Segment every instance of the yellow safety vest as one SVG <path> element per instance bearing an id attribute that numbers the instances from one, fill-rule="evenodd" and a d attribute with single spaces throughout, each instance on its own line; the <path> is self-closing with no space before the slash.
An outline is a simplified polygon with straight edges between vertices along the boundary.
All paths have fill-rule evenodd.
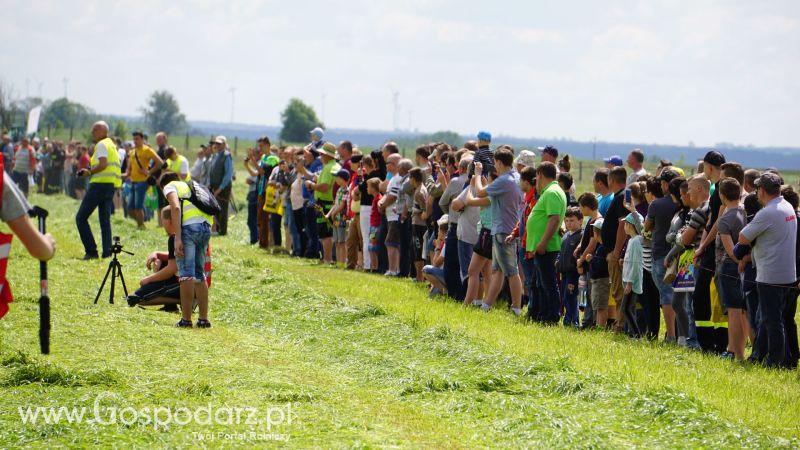
<path id="1" fill-rule="evenodd" d="M 92 168 L 96 167 L 99 163 L 97 156 L 97 148 L 100 144 L 104 145 L 107 151 L 107 165 L 105 169 L 100 172 L 95 173 L 91 176 L 90 183 L 113 183 L 115 187 L 122 187 L 121 171 L 121 167 L 118 153 L 114 141 L 107 137 L 98 142 L 95 146 L 90 162 Z"/>
<path id="2" fill-rule="evenodd" d="M 202 217 L 206 219 L 208 223 L 213 225 L 214 221 L 213 216 L 206 214 L 189 201 L 191 194 L 191 190 L 188 184 L 182 181 L 174 181 L 169 183 L 165 186 L 174 186 L 177 191 L 179 199 L 186 200 L 181 202 L 182 206 L 182 224 L 187 222 L 190 219 L 198 217 Z"/>
<path id="3" fill-rule="evenodd" d="M 187 168 L 188 166 L 188 160 L 182 155 L 178 155 L 176 160 L 170 162 L 169 166 L 169 170 L 176 173 L 180 176 L 180 168 L 183 161 L 187 161 Z M 191 181 L 191 176 L 189 172 L 187 172 L 186 181 Z"/>

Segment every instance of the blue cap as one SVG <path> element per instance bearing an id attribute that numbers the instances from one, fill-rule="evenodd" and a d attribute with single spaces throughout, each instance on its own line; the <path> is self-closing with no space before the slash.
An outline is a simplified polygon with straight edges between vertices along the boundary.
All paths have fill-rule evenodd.
<path id="1" fill-rule="evenodd" d="M 486 131 L 479 131 L 477 135 L 477 139 L 480 141 L 489 142 L 491 142 L 492 137 L 490 132 Z"/>
<path id="2" fill-rule="evenodd" d="M 623 166 L 624 163 L 622 159 L 619 155 L 613 155 L 611 156 L 603 159 L 604 163 L 609 164 L 611 164 L 615 166 Z"/>
<path id="3" fill-rule="evenodd" d="M 319 127 L 315 127 L 314 129 L 310 131 L 310 133 L 312 136 L 316 136 L 317 138 L 321 140 L 324 136 L 324 131 L 323 129 Z"/>

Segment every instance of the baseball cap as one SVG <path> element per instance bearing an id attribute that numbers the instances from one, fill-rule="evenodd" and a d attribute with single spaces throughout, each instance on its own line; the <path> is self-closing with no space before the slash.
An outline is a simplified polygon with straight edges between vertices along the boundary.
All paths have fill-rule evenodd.
<path id="1" fill-rule="evenodd" d="M 661 174 L 656 178 L 659 181 L 664 181 L 668 183 L 674 179 L 680 176 L 681 176 L 678 172 L 674 170 L 671 167 L 666 169 L 662 170 Z"/>
<path id="2" fill-rule="evenodd" d="M 536 156 L 534 152 L 529 150 L 522 150 L 519 154 L 514 161 L 515 165 L 523 165 L 527 167 L 534 167 L 536 163 Z"/>
<path id="3" fill-rule="evenodd" d="M 544 147 L 538 147 L 538 148 L 542 153 L 546 153 L 554 157 L 558 157 L 558 149 L 552 146 L 546 146 Z"/>
<path id="4" fill-rule="evenodd" d="M 602 218 L 598 218 L 593 224 L 593 227 L 599 230 L 601 230 L 603 226 L 604 222 L 604 218 L 600 217 Z"/>
<path id="5" fill-rule="evenodd" d="M 754 185 L 757 187 L 773 187 L 782 185 L 782 181 L 781 177 L 776 174 L 770 172 L 766 172 L 754 181 Z"/>
<path id="6" fill-rule="evenodd" d="M 479 131 L 477 134 L 477 138 L 479 141 L 490 142 L 491 142 L 492 136 L 490 132 L 486 131 Z"/>
<path id="7" fill-rule="evenodd" d="M 641 216 L 638 212 L 634 213 L 630 213 L 625 217 L 625 221 L 630 224 L 634 226 L 637 232 L 637 233 L 641 233 L 643 220 Z M 638 217 L 639 220 L 637 224 L 636 216 L 635 218 L 634 216 L 635 213 Z"/>
<path id="8" fill-rule="evenodd" d="M 324 136 L 324 130 L 320 127 L 316 127 L 310 131 L 311 135 L 316 137 L 321 140 Z"/>
<path id="9" fill-rule="evenodd" d="M 345 169 L 341 169 L 336 173 L 336 177 L 338 177 L 349 181 L 350 179 L 350 172 Z"/>
<path id="10" fill-rule="evenodd" d="M 220 144 L 222 145 L 226 145 L 227 141 L 225 136 L 223 135 L 219 135 L 214 139 L 214 143 Z"/>
<path id="11" fill-rule="evenodd" d="M 623 166 L 624 163 L 622 159 L 619 155 L 613 155 L 611 156 L 603 159 L 604 163 L 607 164 L 611 164 L 615 166 Z"/>
<path id="12" fill-rule="evenodd" d="M 719 152 L 715 150 L 709 151 L 704 157 L 702 162 L 710 164 L 713 166 L 717 166 L 718 167 L 725 163 L 726 161 L 725 157 Z"/>

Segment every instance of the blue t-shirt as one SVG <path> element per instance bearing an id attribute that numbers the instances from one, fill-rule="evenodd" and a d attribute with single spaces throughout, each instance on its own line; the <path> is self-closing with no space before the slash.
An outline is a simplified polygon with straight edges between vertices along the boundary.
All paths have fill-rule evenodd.
<path id="1" fill-rule="evenodd" d="M 499 234 L 510 234 L 516 226 L 518 219 L 519 204 L 522 198 L 522 194 L 519 184 L 519 175 L 516 170 L 512 170 L 499 176 L 491 183 L 486 188 L 486 192 L 491 198 L 491 203 L 492 225 L 491 231 L 492 235 Z"/>
<path id="2" fill-rule="evenodd" d="M 598 210 L 601 215 L 605 217 L 606 213 L 607 213 L 608 209 L 612 202 L 615 195 L 611 192 L 604 196 L 597 194 L 596 197 L 598 201 Z"/>

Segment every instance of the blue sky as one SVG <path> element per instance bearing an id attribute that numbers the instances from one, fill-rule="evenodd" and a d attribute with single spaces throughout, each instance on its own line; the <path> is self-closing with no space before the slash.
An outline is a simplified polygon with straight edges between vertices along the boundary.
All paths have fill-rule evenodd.
<path id="1" fill-rule="evenodd" d="M 433 131 L 447 129 L 467 134 L 484 128 L 498 134 L 662 143 L 708 145 L 721 141 L 757 145 L 799 145 L 800 63 L 800 1 L 732 1 L 496 2 L 417 0 L 401 2 L 355 0 L 346 2 L 277 1 L 181 2 L 158 0 L 103 1 L 0 0 L 4 16 L 0 31 L 1 79 L 22 95 L 27 91 L 52 99 L 64 95 L 63 77 L 69 78 L 69 97 L 104 113 L 136 114 L 150 92 L 159 88 L 173 92 L 189 119 L 228 121 L 231 115 L 231 85 L 236 87 L 235 121 L 269 125 L 279 125 L 279 112 L 292 96 L 312 104 L 323 117 L 329 127 L 389 129 L 393 127 L 392 91 L 399 91 L 399 127 Z"/>

